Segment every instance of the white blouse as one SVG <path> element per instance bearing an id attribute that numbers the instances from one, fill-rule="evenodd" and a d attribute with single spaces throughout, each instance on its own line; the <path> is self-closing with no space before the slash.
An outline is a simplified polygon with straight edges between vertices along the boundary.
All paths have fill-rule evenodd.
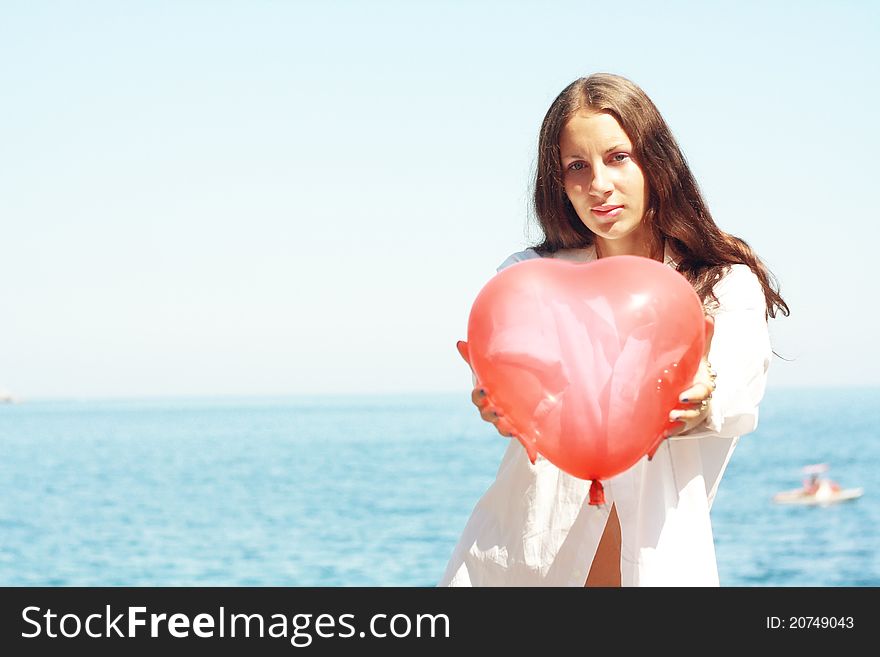
<path id="1" fill-rule="evenodd" d="M 720 480 L 740 436 L 755 430 L 772 353 L 766 320 L 763 288 L 747 265 L 734 265 L 714 289 L 718 302 L 709 359 L 718 375 L 709 418 L 699 428 L 663 441 L 651 462 L 644 457 L 627 471 L 603 482 L 606 504 L 589 506 L 589 481 L 578 479 L 557 468 L 540 454 L 533 466 L 519 440 L 511 440 L 492 485 L 477 503 L 438 585 L 445 586 L 584 586 L 612 505 L 616 505 L 621 531 L 621 582 L 623 586 L 719 586 L 719 581 L 709 512 Z M 556 252 L 552 257 L 588 263 L 596 258 L 594 247 Z M 497 271 L 520 261 L 540 257 L 532 248 L 509 256 Z M 665 263 L 676 265 L 667 249 Z"/>

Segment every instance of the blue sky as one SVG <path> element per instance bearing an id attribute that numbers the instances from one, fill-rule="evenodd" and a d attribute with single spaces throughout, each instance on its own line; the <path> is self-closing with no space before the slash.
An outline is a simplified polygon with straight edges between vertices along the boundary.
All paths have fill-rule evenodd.
<path id="1" fill-rule="evenodd" d="M 880 229 L 874 200 L 880 133 L 877 122 L 880 6 L 875 2 L 725 3 L 478 2 L 36 2 L 0 4 L 0 217 L 4 234 L 0 244 L 0 387 L 26 398 L 161 395 L 468 391 L 471 377 L 455 352 L 475 295 L 507 254 L 529 245 L 528 191 L 538 127 L 551 100 L 574 78 L 600 70 L 624 74 L 645 88 L 671 125 L 721 227 L 748 240 L 778 276 L 793 316 L 771 323 L 775 350 L 793 361 L 774 361 L 770 385 L 878 385 L 877 310 L 869 298 Z"/>

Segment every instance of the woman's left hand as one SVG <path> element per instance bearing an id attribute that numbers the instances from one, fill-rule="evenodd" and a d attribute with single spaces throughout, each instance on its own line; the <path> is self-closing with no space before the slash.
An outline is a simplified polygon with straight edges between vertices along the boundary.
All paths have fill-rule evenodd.
<path id="1" fill-rule="evenodd" d="M 696 374 L 690 387 L 682 392 L 679 397 L 680 405 L 671 411 L 669 415 L 670 421 L 678 423 L 667 435 L 676 435 L 689 431 L 705 421 L 709 414 L 712 394 L 715 389 L 715 374 L 708 360 L 708 355 L 714 331 L 714 319 L 707 316 L 705 325 L 706 339 L 704 353 Z"/>

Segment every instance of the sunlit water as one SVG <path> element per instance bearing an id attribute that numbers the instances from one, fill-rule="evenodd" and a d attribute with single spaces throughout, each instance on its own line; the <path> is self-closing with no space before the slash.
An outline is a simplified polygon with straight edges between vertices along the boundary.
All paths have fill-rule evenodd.
<path id="1" fill-rule="evenodd" d="M 437 582 L 475 502 L 492 480 L 507 441 L 481 422 L 466 395 L 183 400 L 112 402 L 32 402 L 0 407 L 0 585 L 158 585 L 431 586 Z M 770 390 L 764 402 L 759 430 L 741 441 L 721 485 L 712 514 L 721 581 L 725 585 L 880 586 L 880 508 L 876 473 L 880 470 L 880 389 L 846 390 Z M 846 487 L 865 487 L 861 500 L 824 508 L 779 506 L 770 501 L 776 491 L 799 486 L 802 464 L 829 461 L 832 477 Z"/>

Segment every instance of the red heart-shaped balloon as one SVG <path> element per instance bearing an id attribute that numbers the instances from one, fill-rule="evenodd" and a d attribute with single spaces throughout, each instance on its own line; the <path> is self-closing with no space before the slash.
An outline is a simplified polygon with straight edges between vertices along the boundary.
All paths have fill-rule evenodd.
<path id="1" fill-rule="evenodd" d="M 583 265 L 550 258 L 527 260 L 503 270 L 484 286 L 474 303 L 469 317 L 467 358 L 482 388 L 486 391 L 488 405 L 500 414 L 499 429 L 513 434 L 524 445 L 533 464 L 538 453 L 573 476 L 598 482 L 628 469 L 647 453 L 651 457 L 671 426 L 667 415 L 678 403 L 678 395 L 691 384 L 704 349 L 704 317 L 701 303 L 687 279 L 667 265 L 642 257 L 617 255 Z M 601 485 L 598 497 L 591 495 L 592 503 L 601 503 Z"/>

